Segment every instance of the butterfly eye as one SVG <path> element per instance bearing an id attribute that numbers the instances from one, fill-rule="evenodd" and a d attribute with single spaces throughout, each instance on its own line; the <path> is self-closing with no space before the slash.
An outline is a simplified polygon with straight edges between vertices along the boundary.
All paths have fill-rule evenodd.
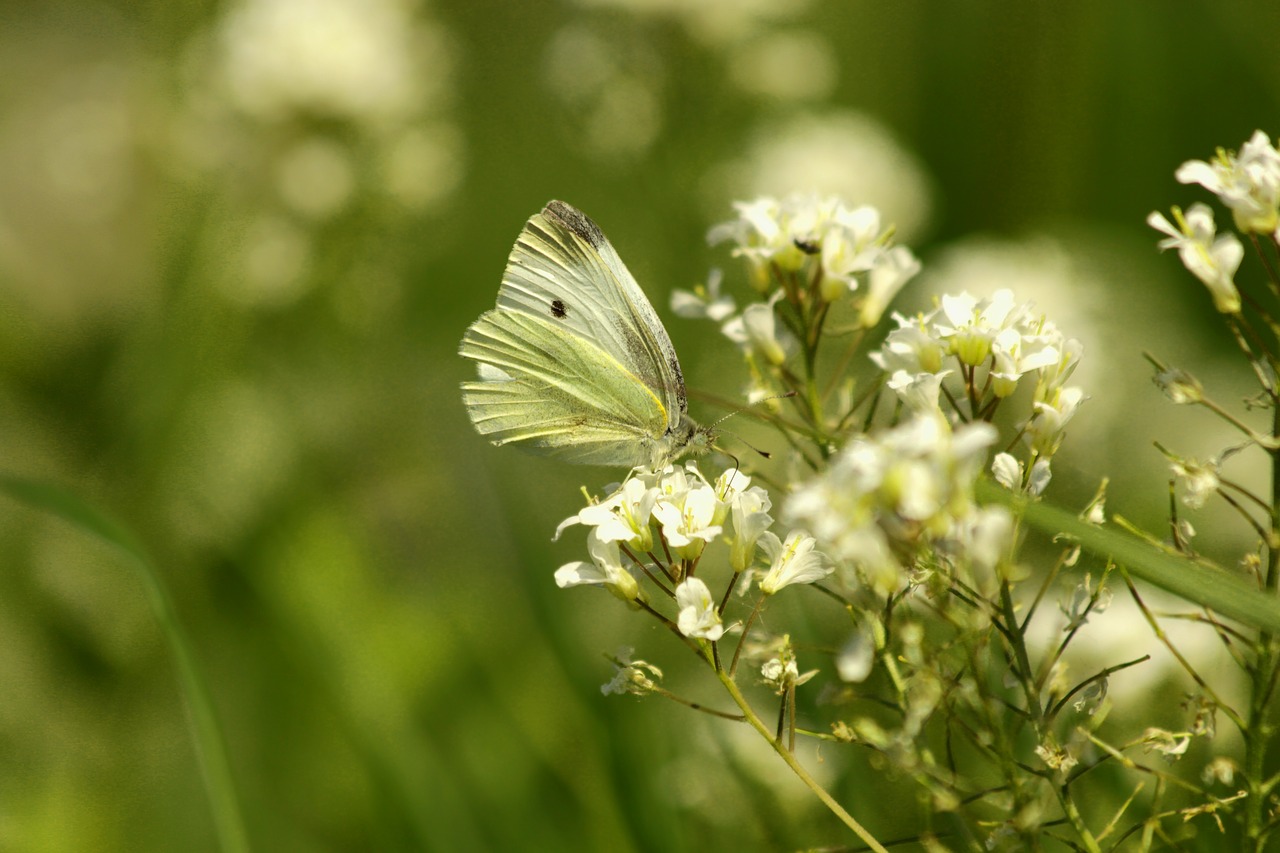
<path id="1" fill-rule="evenodd" d="M 567 309 L 564 303 L 558 299 L 552 301 L 550 306 L 552 315 L 558 319 L 566 317 L 567 313 Z"/>

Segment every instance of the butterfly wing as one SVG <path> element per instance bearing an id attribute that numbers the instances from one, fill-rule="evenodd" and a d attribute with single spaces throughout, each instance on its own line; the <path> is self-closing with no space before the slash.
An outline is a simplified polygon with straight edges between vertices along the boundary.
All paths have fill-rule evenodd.
<path id="1" fill-rule="evenodd" d="M 513 442 L 532 451 L 586 464 L 642 464 L 667 455 L 681 440 L 668 437 L 678 426 L 688 430 L 686 391 L 673 346 L 654 309 L 599 228 L 579 210 L 555 200 L 527 222 L 510 254 L 495 309 L 485 313 L 465 334 L 459 353 L 481 364 L 481 379 L 463 385 L 464 401 L 477 430 L 499 444 Z"/>
<path id="2" fill-rule="evenodd" d="M 651 390 L 628 373 L 615 357 L 583 338 L 566 333 L 553 322 L 519 312 L 494 310 L 485 313 L 466 332 L 460 352 L 486 366 L 479 381 L 462 383 L 464 402 L 476 429 L 496 444 L 516 443 L 528 450 L 582 464 L 637 465 L 650 461 L 654 439 L 666 429 L 666 412 Z"/>
<path id="3" fill-rule="evenodd" d="M 687 411 L 686 392 L 678 361 L 668 334 L 647 298 L 597 225 L 582 212 L 564 202 L 552 201 L 526 223 L 511 253 L 498 295 L 498 308 L 555 320 L 561 328 L 613 355 L 626 370 L 653 391 L 666 410 L 668 426 L 676 426 Z"/>

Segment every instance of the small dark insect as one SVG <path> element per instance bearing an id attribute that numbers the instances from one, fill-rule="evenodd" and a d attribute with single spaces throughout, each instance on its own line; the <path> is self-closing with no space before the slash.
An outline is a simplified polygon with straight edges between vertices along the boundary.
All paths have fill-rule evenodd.
<path id="1" fill-rule="evenodd" d="M 560 299 L 556 299 L 551 302 L 551 312 L 553 316 L 559 319 L 564 318 L 567 314 L 567 309 L 564 303 Z"/>
<path id="2" fill-rule="evenodd" d="M 808 255 L 814 255 L 822 250 L 819 244 L 810 240 L 794 239 L 793 242 L 796 248 Z"/>

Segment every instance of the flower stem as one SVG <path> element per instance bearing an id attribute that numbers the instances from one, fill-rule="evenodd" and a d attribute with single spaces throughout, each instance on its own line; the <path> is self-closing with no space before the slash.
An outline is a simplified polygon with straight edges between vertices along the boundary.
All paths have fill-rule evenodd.
<path id="1" fill-rule="evenodd" d="M 769 729 L 756 714 L 739 689 L 735 681 L 723 672 L 719 672 L 720 681 L 743 713 L 747 723 L 766 739 L 777 754 L 783 759 L 796 775 L 823 803 L 838 818 L 866 844 L 869 849 L 881 853 L 888 853 L 885 847 L 881 844 L 854 818 L 812 777 L 795 756 Z"/>
<path id="2" fill-rule="evenodd" d="M 1262 851 L 1266 845 L 1267 821 L 1265 762 L 1268 745 L 1275 728 L 1267 716 L 1275 680 L 1277 662 L 1275 634 L 1269 630 L 1259 630 L 1256 663 L 1251 669 L 1250 699 L 1245 737 L 1244 777 L 1249 796 L 1245 799 L 1245 837 L 1248 851 Z M 1274 597 L 1280 584 L 1280 451 L 1271 450 L 1272 486 L 1270 520 L 1270 534 L 1266 543 L 1267 565 L 1264 583 L 1266 595 Z M 1280 407 L 1273 407 L 1272 436 L 1280 436 Z"/>

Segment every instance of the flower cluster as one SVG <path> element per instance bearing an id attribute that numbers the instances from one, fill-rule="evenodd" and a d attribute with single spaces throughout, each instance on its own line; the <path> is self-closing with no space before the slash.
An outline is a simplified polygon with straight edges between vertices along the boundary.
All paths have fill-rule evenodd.
<path id="1" fill-rule="evenodd" d="M 869 357 L 889 376 L 888 384 L 912 412 L 937 411 L 941 392 L 953 404 L 955 416 L 964 421 L 990 420 L 998 406 L 1022 386 L 1034 382 L 1031 413 L 1020 429 L 1036 461 L 1049 459 L 1060 446 L 1066 426 L 1086 397 L 1080 388 L 1066 385 L 1082 354 L 1080 342 L 1064 336 L 1051 321 L 1034 312 L 1032 303 L 1017 304 L 1011 291 L 1001 290 L 982 300 L 967 293 L 944 295 L 935 311 L 910 317 L 893 314 L 898 327 L 889 333 L 881 348 Z"/>
<path id="2" fill-rule="evenodd" d="M 879 435 L 853 439 L 831 460 L 827 470 L 795 492 L 785 505 L 787 519 L 807 526 L 831 555 L 844 561 L 854 572 L 857 580 L 886 595 L 906 585 L 923 555 L 965 562 L 971 567 L 988 570 L 996 568 L 1009 547 L 1013 524 L 1007 511 L 1000 507 L 978 508 L 973 501 L 973 484 L 985 465 L 987 450 L 996 438 L 995 428 L 982 422 L 954 429 L 938 415 L 920 415 Z"/>
<path id="3" fill-rule="evenodd" d="M 891 299 L 921 268 L 910 249 L 893 244 L 893 229 L 883 226 L 879 212 L 871 206 L 849 207 L 838 199 L 798 194 L 781 199 L 767 197 L 736 204 L 737 218 L 711 228 L 707 239 L 713 244 L 731 242 L 735 256 L 746 260 L 749 282 L 760 299 L 739 311 L 732 298 L 721 295 L 719 273 L 693 293 L 676 291 L 672 300 L 673 311 L 685 317 L 706 317 L 720 324 L 723 333 L 741 347 L 758 369 L 778 368 L 802 346 L 812 346 L 828 311 L 837 304 L 847 317 L 841 321 L 855 329 L 870 329 L 880 321 Z M 759 398 L 773 390 L 758 381 L 752 395 Z"/>
<path id="4" fill-rule="evenodd" d="M 1244 234 L 1268 236 L 1280 242 L 1280 153 L 1265 133 L 1258 129 L 1237 153 L 1220 149 L 1212 161 L 1187 160 L 1176 172 L 1177 179 L 1183 184 L 1198 184 L 1213 193 L 1232 213 L 1236 228 Z M 1155 211 L 1148 216 L 1148 224 L 1167 236 L 1157 244 L 1161 249 L 1176 248 L 1185 267 L 1209 289 L 1217 311 L 1226 314 L 1239 314 L 1242 300 L 1233 280 L 1245 253 L 1239 237 L 1229 232 L 1218 236 L 1212 208 L 1197 202 L 1184 212 L 1175 206 L 1172 211 L 1174 221 Z"/>
<path id="5" fill-rule="evenodd" d="M 817 581 L 833 570 L 828 560 L 815 549 L 815 540 L 802 531 L 791 531 L 784 542 L 769 529 L 773 523 L 770 495 L 735 468 L 725 472 L 712 483 L 691 460 L 682 467 L 670 466 L 658 471 L 638 468 L 603 500 L 593 502 L 559 525 L 556 538 L 570 525 L 588 526 L 588 551 L 592 560 L 566 563 L 555 574 L 558 586 L 599 585 L 623 600 L 647 604 L 650 598 L 640 580 L 648 578 L 675 602 L 677 627 L 684 636 L 715 641 L 723 635 L 721 609 L 703 578 L 693 576 L 709 544 L 720 539 L 728 546 L 727 562 L 735 577 L 750 569 L 763 595 L 773 595 L 787 586 Z M 768 560 L 759 569 L 752 569 L 761 551 Z"/>

